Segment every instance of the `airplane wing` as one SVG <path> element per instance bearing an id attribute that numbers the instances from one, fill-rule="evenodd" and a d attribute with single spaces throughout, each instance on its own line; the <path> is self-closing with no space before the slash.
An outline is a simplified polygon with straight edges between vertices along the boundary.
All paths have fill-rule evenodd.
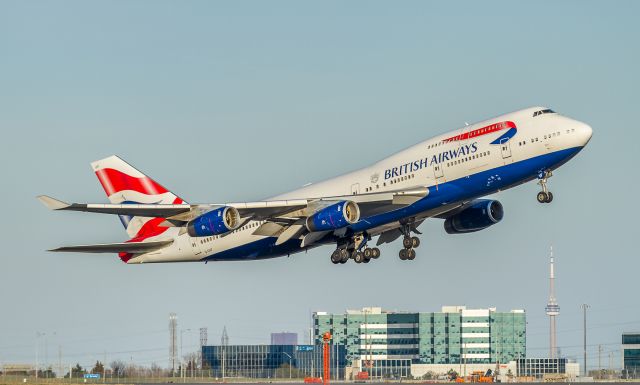
<path id="1" fill-rule="evenodd" d="M 39 200 L 47 207 L 52 210 L 75 211 L 110 214 L 165 218 L 164 225 L 180 227 L 184 226 L 190 221 L 208 212 L 221 207 L 230 206 L 237 209 L 244 222 L 251 220 L 268 222 L 258 227 L 253 234 L 278 237 L 276 244 L 281 244 L 290 239 L 303 237 L 305 246 L 311 244 L 322 238 L 325 234 L 310 233 L 303 224 L 305 218 L 313 214 L 329 202 L 352 201 L 358 204 L 361 218 L 395 210 L 414 203 L 428 195 L 429 189 L 420 185 L 410 189 L 367 194 L 332 196 L 317 198 L 214 204 L 113 204 L 67 203 L 45 195 L 38 196 Z M 131 244 L 75 246 L 73 251 L 85 250 L 89 252 L 111 252 L 116 248 Z M 72 251 L 69 247 L 54 250 L 56 251 Z"/>
<path id="2" fill-rule="evenodd" d="M 65 246 L 49 250 L 53 252 L 73 252 L 96 253 L 118 253 L 122 252 L 131 253 L 143 253 L 159 249 L 167 246 L 173 242 L 171 239 L 166 241 L 135 242 L 125 243 L 99 244 L 87 245 Z"/>
<path id="3" fill-rule="evenodd" d="M 37 197 L 46 207 L 53 210 L 72 211 L 151 217 L 158 217 L 180 221 L 188 221 L 216 208 L 227 206 L 235 207 L 242 217 L 258 220 L 267 220 L 281 216 L 296 217 L 304 217 L 309 215 L 309 208 L 313 208 L 314 203 L 325 201 L 335 201 L 350 200 L 358 204 L 362 216 L 365 217 L 409 205 L 428 195 L 428 188 L 415 188 L 415 189 L 356 195 L 348 195 L 301 199 L 214 204 L 102 204 L 68 203 L 45 195 L 41 195 Z"/>

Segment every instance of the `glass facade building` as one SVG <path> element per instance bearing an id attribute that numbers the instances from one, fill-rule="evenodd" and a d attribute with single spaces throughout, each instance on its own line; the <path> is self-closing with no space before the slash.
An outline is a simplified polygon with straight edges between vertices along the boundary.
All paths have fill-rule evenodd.
<path id="1" fill-rule="evenodd" d="M 413 363 L 420 364 L 443 364 L 508 362 L 525 356 L 526 348 L 526 319 L 524 310 L 513 310 L 509 312 L 497 312 L 495 308 L 483 309 L 468 309 L 462 306 L 446 306 L 439 312 L 418 313 L 392 312 L 384 311 L 380 308 L 366 308 L 341 314 L 331 314 L 323 312 L 314 312 L 314 336 L 316 343 L 320 343 L 322 336 L 326 331 L 333 335 L 333 343 L 346 346 L 346 360 L 348 365 L 371 368 L 391 365 L 399 371 Z M 382 363 L 391 359 L 393 363 Z"/>
<path id="2" fill-rule="evenodd" d="M 624 372 L 623 375 L 626 378 L 640 378 L 640 333 L 624 333 L 622 336 L 622 348 Z"/>
<path id="3" fill-rule="evenodd" d="M 212 377 L 221 378 L 287 378 L 318 377 L 322 376 L 322 346 L 306 345 L 215 345 L 215 346 L 202 346 L 202 367 L 209 370 Z M 332 345 L 330 354 L 331 372 L 332 379 L 344 378 L 344 374 L 346 351 L 344 346 Z"/>

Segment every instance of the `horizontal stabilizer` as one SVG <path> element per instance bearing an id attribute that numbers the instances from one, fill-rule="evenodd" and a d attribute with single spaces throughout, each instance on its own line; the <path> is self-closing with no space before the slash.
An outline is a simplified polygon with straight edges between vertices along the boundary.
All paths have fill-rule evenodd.
<path id="1" fill-rule="evenodd" d="M 71 205 L 67 203 L 51 197 L 44 195 L 39 195 L 41 196 L 37 196 L 37 199 L 41 201 L 48 209 L 55 210 L 59 210 L 64 209 L 70 206 Z"/>
<path id="2" fill-rule="evenodd" d="M 54 210 L 58 210 L 75 211 L 134 216 L 149 217 L 170 217 L 182 213 L 191 211 L 191 206 L 182 204 L 86 204 L 74 203 L 70 204 L 45 195 L 42 195 L 37 198 L 48 208 Z"/>
<path id="3" fill-rule="evenodd" d="M 165 241 L 136 242 L 124 243 L 101 244 L 87 245 L 65 246 L 50 250 L 48 251 L 57 252 L 72 252 L 95 253 L 118 253 L 122 252 L 135 254 L 139 253 L 143 253 L 159 249 L 167 246 L 171 244 L 174 240 L 169 240 Z"/>

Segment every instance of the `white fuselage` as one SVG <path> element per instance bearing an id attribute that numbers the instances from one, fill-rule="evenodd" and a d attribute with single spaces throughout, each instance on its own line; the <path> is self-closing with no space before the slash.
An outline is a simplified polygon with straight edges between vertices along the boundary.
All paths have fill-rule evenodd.
<path id="1" fill-rule="evenodd" d="M 438 186 L 452 183 L 461 186 L 465 179 L 494 170 L 505 170 L 505 178 L 518 174 L 513 180 L 496 182 L 495 189 L 491 188 L 492 179 L 482 180 L 487 186 L 486 194 L 523 183 L 536 177 L 541 164 L 550 169 L 563 163 L 576 153 L 568 152 L 567 159 L 562 161 L 550 156 L 548 166 L 544 163 L 546 155 L 563 154 L 565 150 L 582 149 L 591 137 L 592 131 L 588 125 L 555 113 L 549 113 L 533 116 L 536 111 L 544 110 L 544 107 L 534 107 L 503 115 L 455 130 L 424 141 L 388 157 L 370 166 L 271 198 L 270 200 L 308 199 L 332 196 L 368 194 L 427 187 L 432 191 L 437 191 Z M 224 236 L 194 238 L 175 229 L 163 234 L 164 239 L 169 234 L 176 238 L 172 246 L 132 258 L 128 263 L 216 260 L 216 256 L 220 254 L 222 260 L 232 253 L 239 255 L 227 259 L 247 259 L 266 258 L 303 250 L 284 251 L 275 249 L 271 240 L 252 233 L 263 223 L 252 221 Z M 518 132 L 501 144 L 492 144 L 504 131 L 486 134 L 478 130 L 503 122 L 514 122 Z M 376 227 L 393 226 L 398 220 L 394 218 L 385 223 L 377 223 Z M 450 159 L 442 155 L 456 152 L 463 155 Z M 460 198 L 467 201 L 476 197 L 477 193 Z M 473 138 L 464 135 L 473 132 L 478 133 Z M 501 178 L 501 171 L 496 171 L 496 178 Z M 375 234 L 375 227 L 366 229 Z M 257 253 L 259 248 L 270 248 Z M 415 217 L 421 213 L 410 213 Z M 246 258 L 239 257 L 244 253 Z"/>

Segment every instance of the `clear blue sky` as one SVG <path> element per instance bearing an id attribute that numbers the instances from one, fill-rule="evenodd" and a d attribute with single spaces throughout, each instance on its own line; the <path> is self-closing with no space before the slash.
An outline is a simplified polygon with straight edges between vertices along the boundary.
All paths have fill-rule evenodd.
<path id="1" fill-rule="evenodd" d="M 387 309 L 433 311 L 447 304 L 528 310 L 528 352 L 533 356 L 546 355 L 548 343 L 546 316 L 548 246 L 553 243 L 557 257 L 560 347 L 569 357 L 581 356 L 581 302 L 591 304 L 589 345 L 602 344 L 619 365 L 620 333 L 640 329 L 637 282 L 640 265 L 638 250 L 637 114 L 640 60 L 639 2 L 552 1 L 548 2 L 379 2 L 143 1 L 123 2 L 47 1 L 0 1 L 0 155 L 4 204 L 0 258 L 0 363 L 34 361 L 36 331 L 46 332 L 51 362 L 61 345 L 65 362 L 88 364 L 102 357 L 168 364 L 168 312 L 178 312 L 180 328 L 209 327 L 210 340 L 217 343 L 226 324 L 231 343 L 267 343 L 269 331 L 306 331 L 311 310 L 342 311 L 346 308 L 381 305 Z M 357 168 L 431 136 L 472 122 L 531 105 L 545 105 L 592 125 L 595 134 L 587 149 L 555 174 L 550 183 L 555 199 L 552 205 L 538 205 L 533 183 L 497 195 L 507 209 L 504 221 L 488 230 L 464 236 L 446 236 L 438 219 L 422 225 L 422 246 L 412 263 L 398 261 L 396 244 L 384 247 L 381 260 L 365 265 L 334 266 L 329 262 L 330 246 L 286 258 L 258 262 L 127 266 L 111 255 L 51 254 L 43 250 L 63 244 L 124 241 L 126 235 L 115 217 L 49 212 L 33 197 L 43 193 L 74 201 L 106 201 L 88 162 L 116 153 L 193 203 L 260 199 Z M 197 332 L 185 332 L 185 350 L 195 348 Z M 588 348 L 594 364 L 597 348 Z"/>

